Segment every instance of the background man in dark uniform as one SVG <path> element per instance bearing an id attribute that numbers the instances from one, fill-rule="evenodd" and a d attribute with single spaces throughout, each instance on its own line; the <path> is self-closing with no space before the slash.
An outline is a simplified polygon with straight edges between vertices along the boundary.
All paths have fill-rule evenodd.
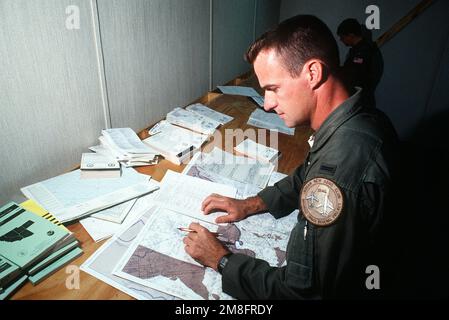
<path id="1" fill-rule="evenodd" d="M 218 210 L 228 212 L 215 220 L 219 223 L 237 221 L 259 212 L 269 211 L 276 219 L 287 215 L 299 207 L 297 223 L 293 226 L 287 249 L 287 264 L 283 267 L 272 267 L 265 261 L 229 251 L 205 228 L 193 222 L 190 226 L 193 230 L 184 240 L 186 252 L 199 262 L 222 273 L 222 283 L 223 291 L 237 298 L 248 299 L 307 299 L 357 297 L 369 291 L 366 286 L 366 270 L 369 265 L 374 265 L 382 271 L 383 267 L 374 253 L 380 236 L 384 211 L 389 195 L 396 135 L 388 119 L 378 110 L 364 107 L 360 89 L 349 88 L 339 79 L 339 58 L 337 44 L 331 32 L 325 24 L 314 16 L 300 15 L 282 22 L 277 28 L 262 35 L 247 51 L 247 60 L 252 63 L 260 84 L 265 91 L 265 110 L 275 110 L 289 127 L 307 124 L 315 130 L 313 145 L 304 164 L 297 168 L 294 173 L 280 181 L 272 187 L 267 187 L 256 196 L 241 200 L 215 195 L 208 196 L 203 203 L 203 210 L 205 214 Z"/>
<path id="2" fill-rule="evenodd" d="M 349 18 L 345 20 L 338 26 L 337 33 L 341 40 L 346 46 L 351 47 L 346 57 L 344 64 L 342 68 L 342 72 L 346 82 L 353 87 L 359 87 L 363 88 L 363 97 L 367 106 L 375 106 L 375 90 L 381 78 L 383 71 L 383 60 L 382 55 L 376 44 L 362 34 L 362 27 L 356 19 Z"/>

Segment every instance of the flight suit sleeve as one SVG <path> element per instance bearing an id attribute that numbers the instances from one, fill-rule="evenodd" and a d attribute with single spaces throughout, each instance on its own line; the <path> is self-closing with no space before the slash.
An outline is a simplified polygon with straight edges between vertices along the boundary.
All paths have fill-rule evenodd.
<path id="1" fill-rule="evenodd" d="M 319 298 L 314 289 L 312 259 L 313 242 L 311 237 L 306 244 L 301 231 L 304 228 L 305 220 L 301 220 L 293 229 L 290 237 L 287 251 L 289 252 L 287 265 L 282 267 L 272 267 L 265 261 L 241 254 L 236 253 L 229 257 L 229 262 L 223 270 L 222 277 L 222 287 L 224 292 L 239 299 L 315 299 Z"/>
<path id="2" fill-rule="evenodd" d="M 276 218 L 280 218 L 290 214 L 294 210 L 298 208 L 299 200 L 299 192 L 304 180 L 304 166 L 302 165 L 295 170 L 295 172 L 291 175 L 286 177 L 275 184 L 274 186 L 268 187 L 259 192 L 258 195 L 268 207 L 268 211 Z"/>

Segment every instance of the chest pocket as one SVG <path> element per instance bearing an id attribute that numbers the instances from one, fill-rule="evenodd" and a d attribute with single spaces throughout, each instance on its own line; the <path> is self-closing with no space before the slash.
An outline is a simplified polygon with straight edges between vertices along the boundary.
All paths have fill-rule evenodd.
<path id="1" fill-rule="evenodd" d="M 302 290 L 312 288 L 313 270 L 313 242 L 314 234 L 313 225 L 312 227 L 302 215 L 292 231 L 287 248 L 287 256 L 286 279 L 290 287 Z M 304 236 L 304 228 L 307 228 L 307 234 Z"/>

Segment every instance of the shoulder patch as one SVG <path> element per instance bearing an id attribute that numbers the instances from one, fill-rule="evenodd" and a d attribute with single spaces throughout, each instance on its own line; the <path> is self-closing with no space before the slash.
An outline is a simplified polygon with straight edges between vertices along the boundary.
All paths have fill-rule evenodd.
<path id="1" fill-rule="evenodd" d="M 324 178 L 314 178 L 303 185 L 300 194 L 300 205 L 305 218 L 311 223 L 318 226 L 328 226 L 335 222 L 340 215 L 343 209 L 343 196 L 339 187 L 331 180 Z"/>

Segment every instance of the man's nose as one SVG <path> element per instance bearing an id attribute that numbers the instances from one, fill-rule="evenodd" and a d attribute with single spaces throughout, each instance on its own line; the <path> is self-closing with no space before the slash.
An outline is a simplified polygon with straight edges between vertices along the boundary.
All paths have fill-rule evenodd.
<path id="1" fill-rule="evenodd" d="M 265 91 L 264 102 L 264 110 L 268 112 L 269 111 L 273 109 L 277 106 L 277 102 L 272 92 L 268 91 Z"/>

